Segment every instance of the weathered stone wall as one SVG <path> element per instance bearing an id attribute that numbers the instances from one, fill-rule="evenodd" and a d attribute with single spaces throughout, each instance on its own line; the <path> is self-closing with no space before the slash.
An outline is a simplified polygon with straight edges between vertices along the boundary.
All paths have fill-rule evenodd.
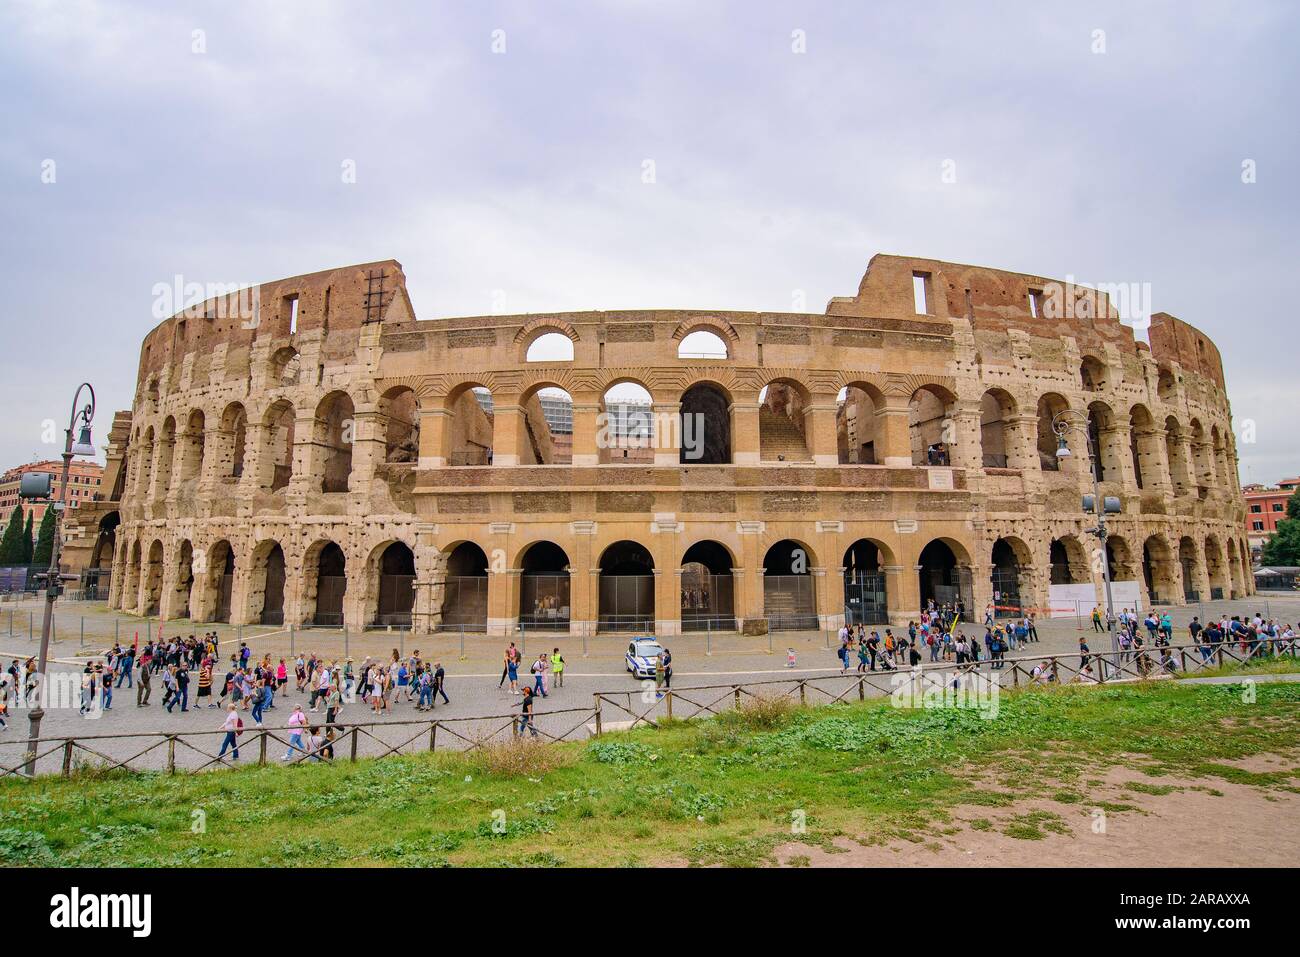
<path id="1" fill-rule="evenodd" d="M 267 616 L 268 565 L 284 559 L 284 621 L 338 620 L 360 629 L 380 619 L 387 605 L 382 557 L 390 547 L 413 556 L 416 628 L 431 629 L 463 613 L 451 597 L 468 577 L 446 569 L 486 565 L 486 629 L 503 634 L 544 602 L 528 600 L 531 546 L 554 542 L 564 556 L 551 573 L 568 576 L 567 612 L 573 632 L 593 631 L 602 615 L 600 558 L 615 542 L 637 542 L 649 555 L 643 578 L 654 583 L 653 626 L 668 635 L 679 629 L 682 560 L 690 546 L 711 540 L 730 557 L 736 620 L 762 619 L 779 543 L 794 541 L 815 586 L 815 618 L 834 627 L 845 615 L 844 569 L 856 542 L 872 542 L 894 620 L 915 616 L 937 581 L 980 610 L 993 596 L 994 546 L 1009 544 L 1024 605 L 1044 609 L 1053 579 L 1093 582 L 1100 598 L 1100 566 L 1079 501 L 1093 487 L 1087 464 L 1088 422 L 1104 472 L 1102 493 L 1119 497 L 1124 510 L 1111 521 L 1114 574 L 1139 579 L 1146 597 L 1180 604 L 1188 593 L 1252 591 L 1232 428 L 1217 350 L 1191 327 L 1159 314 L 1147 348 L 1118 320 L 1104 295 L 1070 291 L 1070 316 L 1044 315 L 1052 280 L 935 261 L 876 256 L 854 297 L 836 298 L 822 315 L 654 310 L 416 320 L 396 261 L 349 267 L 263 285 L 256 322 L 221 317 L 216 306 L 162 323 L 147 336 L 121 458 L 126 464 L 111 603 L 125 610 L 252 622 Z M 657 430 L 652 458 L 623 465 L 597 442 L 604 394 L 620 382 L 641 384 L 651 395 Z M 690 388 L 706 388 L 717 430 L 707 465 L 683 460 L 675 423 Z M 571 461 L 560 460 L 538 403 L 542 388 L 563 388 L 573 400 Z M 677 358 L 681 340 L 698 329 L 715 333 L 726 348 L 726 359 Z M 530 342 L 555 331 L 573 342 L 572 361 L 526 362 Z M 1069 409 L 1071 457 L 1057 461 L 1049 413 Z M 927 281 L 927 312 L 918 315 L 912 294 L 916 274 Z M 494 413 L 485 416 L 471 389 L 491 391 Z M 343 552 L 341 569 L 321 560 L 331 542 Z M 951 555 L 951 569 L 933 566 L 936 541 Z M 869 439 L 875 463 L 863 465 L 856 451 Z"/>

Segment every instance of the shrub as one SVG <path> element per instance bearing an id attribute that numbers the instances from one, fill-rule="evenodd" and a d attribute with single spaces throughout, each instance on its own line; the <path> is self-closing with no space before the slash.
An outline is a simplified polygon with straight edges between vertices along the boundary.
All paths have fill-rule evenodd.
<path id="1" fill-rule="evenodd" d="M 797 707 L 795 702 L 786 696 L 776 696 L 756 695 L 744 699 L 739 706 L 724 715 L 725 720 L 738 723 L 751 730 L 760 731 L 774 730 L 784 726 Z"/>
<path id="2" fill-rule="evenodd" d="M 481 773 L 501 777 L 537 777 L 573 762 L 564 750 L 534 738 L 485 743 L 469 754 L 467 761 Z"/>

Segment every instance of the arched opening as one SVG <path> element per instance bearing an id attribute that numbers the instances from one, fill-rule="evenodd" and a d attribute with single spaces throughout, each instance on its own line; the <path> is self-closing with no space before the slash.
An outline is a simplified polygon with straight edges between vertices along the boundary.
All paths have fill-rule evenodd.
<path id="1" fill-rule="evenodd" d="M 868 539 L 858 539 L 845 551 L 843 558 L 845 623 L 850 624 L 884 624 L 889 622 L 887 588 L 880 545 Z"/>
<path id="2" fill-rule="evenodd" d="M 1070 559 L 1070 552 L 1062 538 L 1053 538 L 1048 551 L 1048 561 L 1052 567 L 1052 585 L 1075 585 L 1074 564 Z"/>
<path id="3" fill-rule="evenodd" d="M 1093 356 L 1085 356 L 1081 362 L 1080 371 L 1080 378 L 1083 391 L 1096 393 L 1105 391 L 1106 385 L 1106 372 L 1104 364 L 1097 358 Z"/>
<path id="4" fill-rule="evenodd" d="M 1195 484 L 1188 468 L 1186 445 L 1186 439 L 1176 418 L 1169 415 L 1165 421 L 1165 440 L 1166 458 L 1169 463 L 1171 478 L 1176 494 L 1185 494 L 1191 490 Z"/>
<path id="5" fill-rule="evenodd" d="M 286 488 L 289 484 L 293 473 L 295 432 L 295 409 L 287 400 L 280 400 L 273 404 L 264 416 L 259 487 L 271 492 Z"/>
<path id="6" fill-rule="evenodd" d="M 1198 558 L 1195 542 L 1189 537 L 1184 536 L 1179 541 L 1179 560 L 1181 572 L 1184 599 L 1188 602 L 1195 602 L 1201 599 L 1197 588 L 1198 574 Z"/>
<path id="7" fill-rule="evenodd" d="M 208 570 L 210 585 L 216 593 L 212 620 L 219 622 L 230 622 L 231 615 L 235 562 L 235 555 L 232 547 L 228 541 L 221 540 L 209 549 Z"/>
<path id="8" fill-rule="evenodd" d="M 1126 539 L 1112 535 L 1107 538 L 1106 549 L 1106 555 L 1111 583 L 1121 582 L 1130 583 L 1137 583 L 1137 572 L 1133 558 L 1132 550 Z"/>
<path id="9" fill-rule="evenodd" d="M 385 462 L 404 464 L 417 462 L 419 457 L 418 401 L 414 391 L 407 387 L 396 387 L 387 391 L 381 396 L 378 404 L 379 426 L 385 438 Z"/>
<path id="10" fill-rule="evenodd" d="M 778 379 L 771 382 L 760 391 L 759 402 L 760 460 L 772 462 L 812 462 L 812 457 L 808 444 L 804 409 L 810 401 L 809 393 L 801 384 L 789 379 Z"/>
<path id="11" fill-rule="evenodd" d="M 1016 414 L 1016 405 L 1009 393 L 1000 389 L 989 389 L 981 398 L 981 437 L 982 467 L 987 468 L 1008 468 L 1014 440 L 1013 419 Z"/>
<path id="12" fill-rule="evenodd" d="M 222 446 L 220 451 L 223 476 L 237 478 L 243 476 L 247 430 L 247 414 L 242 404 L 232 403 L 223 414 L 220 426 L 220 435 Z"/>
<path id="13" fill-rule="evenodd" d="M 909 405 L 909 431 L 913 464 L 917 466 L 949 466 L 952 462 L 956 437 L 955 421 L 952 417 L 952 407 L 956 397 L 937 386 L 926 385 L 913 392 Z"/>
<path id="14" fill-rule="evenodd" d="M 940 539 L 935 539 L 928 543 L 920 553 L 918 575 L 922 608 L 935 610 L 948 606 L 958 612 L 962 620 L 970 620 L 972 588 L 969 557 L 963 554 L 960 558 L 950 542 Z"/>
<path id="15" fill-rule="evenodd" d="M 109 594 L 117 545 L 117 531 L 121 522 L 120 513 L 115 510 L 105 514 L 100 520 L 89 566 L 82 575 L 83 599 L 94 601 L 106 600 Z"/>
<path id="16" fill-rule="evenodd" d="M 314 608 L 310 622 L 316 626 L 336 628 L 342 627 L 344 623 L 344 599 L 347 588 L 345 555 L 340 547 L 332 541 L 327 541 L 315 549 L 315 583 Z"/>
<path id="17" fill-rule="evenodd" d="M 492 393 L 486 388 L 476 385 L 466 385 L 448 395 L 447 403 L 448 416 L 444 425 L 444 443 L 447 464 L 453 466 L 485 466 L 491 464 L 494 432 L 494 418 Z"/>
<path id="18" fill-rule="evenodd" d="M 131 545 L 130 556 L 126 571 L 121 607 L 126 611 L 138 610 L 140 577 L 141 573 L 142 553 L 141 543 L 137 540 Z"/>
<path id="19" fill-rule="evenodd" d="M 730 398 L 718 387 L 710 383 L 697 383 L 686 390 L 681 397 L 679 422 L 681 442 L 679 460 L 681 464 L 695 465 L 726 464 L 731 463 L 731 439 Z"/>
<path id="20" fill-rule="evenodd" d="M 994 614 L 995 618 L 1014 618 L 1023 616 L 1025 605 L 1025 598 L 1031 596 L 1031 585 L 1029 579 L 1030 551 L 1023 541 L 1016 539 L 1000 538 L 994 544 L 991 555 L 992 567 L 991 579 Z"/>
<path id="21" fill-rule="evenodd" d="M 652 398 L 648 390 L 638 383 L 625 381 L 612 385 L 603 393 L 601 416 L 597 429 L 597 446 L 600 464 L 653 464 L 655 448 L 655 423 Z"/>
<path id="22" fill-rule="evenodd" d="M 150 547 L 142 573 L 143 577 L 143 590 L 140 614 L 146 616 L 159 614 L 164 561 L 164 548 L 161 541 L 155 540 Z"/>
<path id="23" fill-rule="evenodd" d="M 556 386 L 545 386 L 523 394 L 520 403 L 524 445 L 519 464 L 566 465 L 572 464 L 573 448 L 573 401 L 568 392 Z"/>
<path id="24" fill-rule="evenodd" d="M 260 610 L 257 606 L 258 600 L 257 595 L 251 596 L 253 613 L 257 615 L 260 624 L 277 626 L 285 624 L 285 602 L 286 564 L 283 550 L 278 542 L 262 542 L 254 552 L 253 571 L 252 577 L 254 591 L 260 586 Z"/>
<path id="25" fill-rule="evenodd" d="M 840 464 L 857 464 L 874 465 L 878 462 L 876 446 L 878 415 L 883 403 L 883 396 L 876 387 L 861 383 L 851 383 L 841 390 L 837 398 L 837 413 L 836 418 L 838 458 Z"/>
<path id="26" fill-rule="evenodd" d="M 1157 393 L 1159 399 L 1166 402 L 1170 401 L 1174 398 L 1176 391 L 1176 385 L 1175 378 L 1171 370 L 1161 367 L 1158 374 Z"/>
<path id="27" fill-rule="evenodd" d="M 1144 405 L 1135 405 L 1130 412 L 1130 446 L 1136 483 L 1139 489 L 1146 489 L 1148 484 L 1156 481 L 1160 473 L 1159 450 L 1154 432 L 1154 423 L 1151 415 Z"/>
<path id="28" fill-rule="evenodd" d="M 1210 460 L 1210 455 L 1203 426 L 1196 418 L 1191 421 L 1191 438 L 1192 454 L 1199 494 L 1203 498 L 1207 495 L 1208 487 L 1213 484 L 1213 466 Z"/>
<path id="29" fill-rule="evenodd" d="M 570 565 L 568 557 L 562 548 L 550 541 L 538 541 L 529 546 L 520 558 L 520 621 L 525 630 L 569 631 L 571 619 Z"/>
<path id="30" fill-rule="evenodd" d="M 719 542 L 706 540 L 694 544 L 688 548 L 682 559 L 680 582 L 680 615 L 682 632 L 692 632 L 711 630 L 736 630 L 731 555 Z"/>
<path id="31" fill-rule="evenodd" d="M 572 361 L 574 357 L 574 347 L 573 342 L 568 336 L 558 332 L 546 332 L 534 339 L 526 349 L 525 362 L 545 362 Z"/>
<path id="32" fill-rule="evenodd" d="M 158 441 L 154 448 L 153 485 L 158 498 L 165 497 L 170 488 L 173 471 L 173 464 L 176 453 L 176 420 L 168 415 L 158 435 Z M 147 482 L 143 491 L 150 492 Z"/>
<path id="33" fill-rule="evenodd" d="M 1092 402 L 1088 408 L 1088 434 L 1091 448 L 1096 457 L 1096 466 L 1099 481 L 1117 481 L 1121 474 L 1115 452 L 1113 441 L 1113 432 L 1115 424 L 1113 412 L 1105 402 Z"/>
<path id="34" fill-rule="evenodd" d="M 1224 559 L 1224 554 L 1217 540 L 1213 536 L 1206 538 L 1205 547 L 1205 555 L 1211 600 L 1221 600 L 1227 597 L 1230 591 L 1230 583 Z"/>
<path id="35" fill-rule="evenodd" d="M 461 542 L 447 554 L 441 621 L 442 629 L 471 632 L 486 632 L 488 609 L 488 559 L 482 548 L 472 542 Z"/>
<path id="36" fill-rule="evenodd" d="M 411 628 L 414 599 L 415 561 L 413 552 L 405 543 L 398 541 L 388 545 L 379 557 L 377 564 L 378 580 L 377 604 L 373 624 L 382 627 Z"/>
<path id="37" fill-rule="evenodd" d="M 174 591 L 170 605 L 170 618 L 192 618 L 190 608 L 194 576 L 193 572 L 194 556 L 192 544 L 188 539 L 180 543 L 176 558 Z"/>
<path id="38" fill-rule="evenodd" d="M 299 385 L 301 361 L 298 353 L 294 348 L 286 346 L 276 351 L 271 357 L 269 372 L 269 383 L 271 387 L 291 388 Z"/>
<path id="39" fill-rule="evenodd" d="M 776 542 L 766 551 L 763 565 L 764 587 L 764 613 L 771 631 L 816 630 L 819 626 L 816 606 L 815 583 L 811 571 L 814 560 L 810 551 L 800 542 L 788 539 Z"/>
<path id="40" fill-rule="evenodd" d="M 1159 536 L 1151 536 L 1143 544 L 1143 576 L 1151 605 L 1168 604 L 1173 600 L 1174 586 L 1172 575 L 1172 554 L 1169 545 Z"/>
<path id="41" fill-rule="evenodd" d="M 635 542 L 619 541 L 606 548 L 600 557 L 599 596 L 598 601 L 599 629 L 610 631 L 653 631 L 655 620 L 655 583 L 653 559 L 647 549 Z"/>
<path id="42" fill-rule="evenodd" d="M 1040 397 L 1037 406 L 1037 448 L 1040 466 L 1043 471 L 1060 471 L 1060 463 L 1057 456 L 1059 441 L 1053 427 L 1054 417 L 1069 408 L 1065 399 L 1057 393 L 1049 393 Z"/>
<path id="43" fill-rule="evenodd" d="M 720 336 L 708 330 L 696 330 L 683 337 L 679 344 L 677 354 L 679 359 L 729 359 L 729 352 L 726 344 Z"/>
<path id="44" fill-rule="evenodd" d="M 313 440 L 315 456 L 319 464 L 315 466 L 315 475 L 322 493 L 348 492 L 355 435 L 354 405 L 350 396 L 342 392 L 333 392 L 326 396 L 316 409 Z"/>
<path id="45" fill-rule="evenodd" d="M 181 441 L 181 453 L 179 479 L 180 484 L 192 483 L 202 476 L 205 448 L 205 416 L 201 410 L 192 410 L 188 418 L 185 431 Z"/>

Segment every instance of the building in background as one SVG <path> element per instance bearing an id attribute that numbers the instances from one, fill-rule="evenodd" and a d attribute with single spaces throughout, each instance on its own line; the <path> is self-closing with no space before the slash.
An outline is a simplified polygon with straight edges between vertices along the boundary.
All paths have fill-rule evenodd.
<path id="1" fill-rule="evenodd" d="M 1300 477 L 1281 480 L 1275 488 L 1253 483 L 1242 488 L 1247 507 L 1246 513 L 1247 533 L 1253 563 L 1258 564 L 1265 543 L 1275 531 L 1279 521 L 1286 518 L 1287 502 L 1300 486 Z"/>
<path id="2" fill-rule="evenodd" d="M 0 523 L 7 523 L 15 505 L 20 503 L 19 488 L 22 475 L 29 473 L 46 473 L 52 476 L 55 500 L 61 500 L 60 480 L 62 465 L 61 460 L 45 460 L 15 467 L 6 471 L 0 479 Z M 67 493 L 69 509 L 77 509 L 91 501 L 102 491 L 104 467 L 96 462 L 73 460 L 70 467 Z M 34 528 L 38 528 L 48 505 L 43 502 L 25 502 L 23 506 L 24 522 L 29 512 L 32 516 Z"/>

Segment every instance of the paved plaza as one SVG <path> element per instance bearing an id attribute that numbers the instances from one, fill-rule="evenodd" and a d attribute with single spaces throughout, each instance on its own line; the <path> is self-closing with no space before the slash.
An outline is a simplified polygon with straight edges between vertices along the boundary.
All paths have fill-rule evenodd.
<path id="1" fill-rule="evenodd" d="M 225 656 L 246 640 L 257 658 L 266 652 L 290 660 L 290 649 L 337 661 L 349 654 L 359 666 L 367 655 L 387 657 L 393 648 L 444 664 L 450 701 L 430 713 L 417 712 L 413 702 L 396 703 L 393 713 L 377 716 L 361 701 L 345 706 L 341 719 L 345 725 L 379 722 L 385 726 L 358 736 L 357 755 L 373 755 L 414 737 L 402 750 L 428 748 L 428 718 L 450 722 L 439 730 L 436 747 L 465 747 L 468 740 L 509 735 L 510 714 L 518 711 L 519 698 L 499 686 L 504 639 L 470 635 L 457 634 L 414 637 L 402 632 L 369 632 L 359 635 L 316 629 L 290 633 L 274 628 L 215 626 L 173 621 L 162 631 L 167 637 L 217 629 Z M 769 682 L 767 693 L 791 691 L 799 680 L 819 679 L 807 699 L 813 705 L 850 688 L 856 677 L 837 679 L 836 635 L 803 631 L 761 637 L 685 635 L 665 641 L 674 654 L 674 688 L 682 692 L 675 715 L 687 716 L 703 704 L 731 696 L 726 689 L 696 694 L 691 687 Z M 622 662 L 627 636 L 570 637 L 527 633 L 516 638 L 525 651 L 521 682 L 533 655 L 559 647 L 567 662 L 565 684 L 537 703 L 538 726 L 546 735 L 583 737 L 590 733 L 594 692 L 615 693 L 603 707 L 604 729 L 622 727 L 629 718 L 624 706 L 638 713 L 664 714 L 664 704 L 644 695 L 644 683 L 629 677 Z M 189 712 L 163 710 L 161 680 L 154 678 L 151 705 L 138 709 L 134 690 L 116 689 L 111 709 L 92 718 L 81 717 L 75 703 L 47 709 L 42 738 L 153 733 L 184 733 L 198 749 L 214 755 L 220 744 L 221 710 L 194 707 L 197 684 L 192 682 Z M 125 644 L 157 628 L 157 623 L 111 613 L 102 606 L 62 602 L 57 610 L 62 638 L 51 648 L 52 672 L 75 672 L 110 644 L 115 633 Z M 1247 600 L 1215 602 L 1169 609 L 1175 622 L 1175 644 L 1186 643 L 1186 625 L 1193 616 L 1264 614 L 1286 624 L 1300 620 L 1300 595 L 1259 595 Z M 6 661 L 35 654 L 38 648 L 41 604 L 30 600 L 0 607 L 0 653 Z M 1076 656 L 1082 635 L 1094 652 L 1104 650 L 1105 635 L 1095 635 L 1089 622 L 1071 618 L 1039 622 L 1041 641 L 1010 656 Z M 77 750 L 75 761 L 123 760 L 164 739 L 137 737 L 85 741 L 100 757 Z M 21 761 L 28 720 L 22 708 L 12 708 L 8 729 L 0 732 L 0 764 L 11 768 Z M 307 705 L 307 696 L 294 692 L 293 681 L 266 714 L 266 727 L 281 735 L 294 704 Z M 257 761 L 260 752 L 251 719 L 245 711 L 241 762 Z M 193 768 L 209 761 L 202 752 L 181 744 L 174 755 L 178 767 Z M 131 766 L 164 768 L 168 748 L 162 743 Z M 40 772 L 58 771 L 63 755 L 57 751 L 41 759 Z M 267 749 L 268 761 L 283 755 L 286 746 L 270 739 Z M 888 683 L 882 677 L 866 694 L 883 694 Z M 796 651 L 796 667 L 786 668 L 786 648 Z M 964 626 L 968 635 L 983 636 L 982 624 Z M 31 636 L 26 627 L 29 613 L 35 625 Z M 10 612 L 17 626 L 9 632 Z"/>

